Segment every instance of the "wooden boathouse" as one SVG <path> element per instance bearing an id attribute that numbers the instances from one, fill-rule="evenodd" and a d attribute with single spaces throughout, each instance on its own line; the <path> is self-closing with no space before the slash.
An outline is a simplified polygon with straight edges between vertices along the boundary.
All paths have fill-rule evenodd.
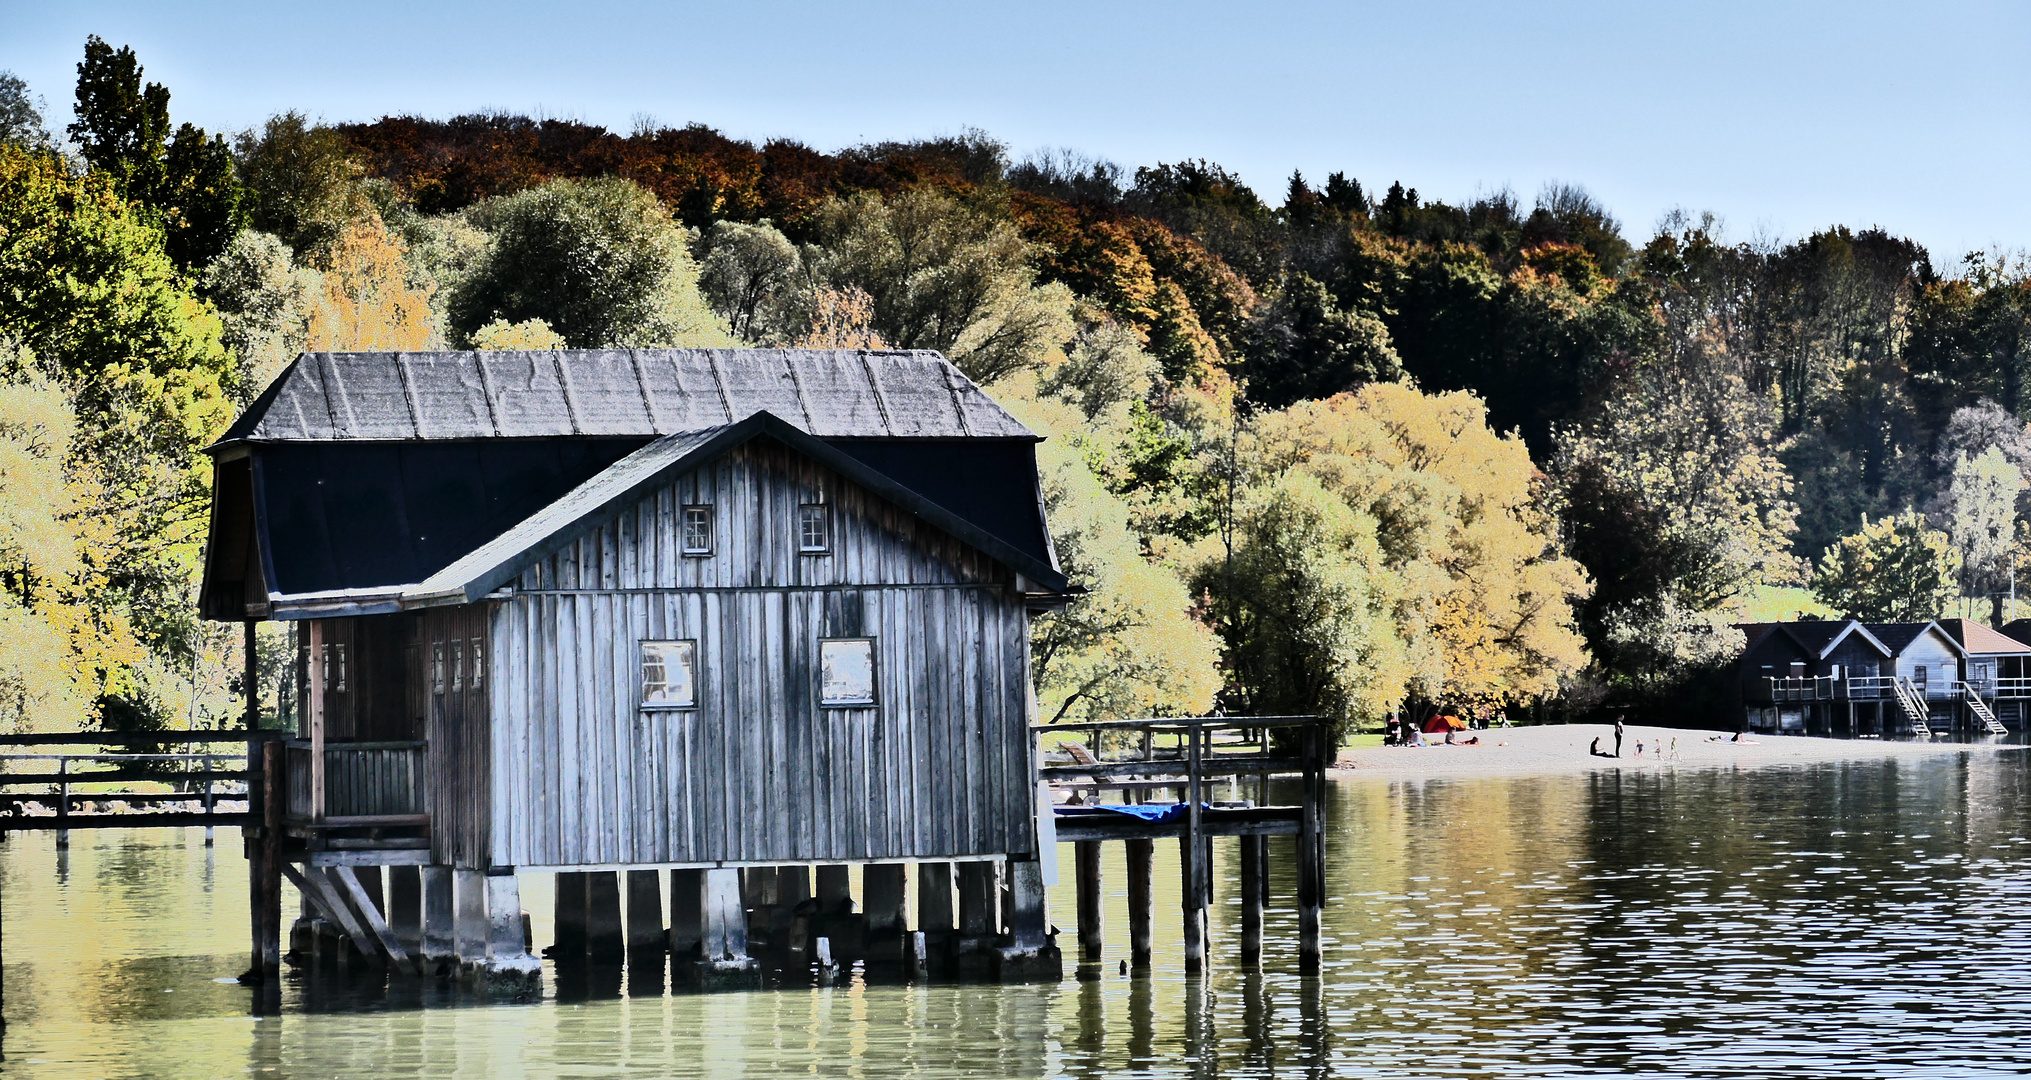
<path id="1" fill-rule="evenodd" d="M 1031 433 L 943 359 L 927 352 L 637 350 L 615 351 L 305 354 L 211 447 L 217 481 L 201 608 L 212 620 L 287 620 L 297 627 L 301 727 L 286 744 L 286 820 L 251 848 L 267 877 L 286 873 L 307 898 L 306 920 L 342 929 L 366 951 L 396 949 L 406 921 L 420 920 L 423 952 L 502 972 L 528 971 L 515 870 L 559 871 L 559 939 L 599 938 L 613 870 L 630 870 L 629 890 L 671 868 L 672 936 L 724 964 L 744 963 L 747 920 L 842 891 L 847 865 L 861 864 L 870 907 L 900 901 L 905 863 L 934 864 L 958 878 L 961 905 L 1005 894 L 993 928 L 1013 955 L 1047 950 L 1029 683 L 1028 617 L 1067 598 L 1044 520 Z M 816 898 L 802 868 L 820 863 Z"/>
<path id="2" fill-rule="evenodd" d="M 1747 644 L 1739 662 L 1746 731 L 1869 736 L 1910 734 L 1926 737 L 1947 729 L 2005 735 L 2008 722 L 2022 725 L 2031 688 L 2025 669 L 2031 647 L 1970 620 L 1866 624 L 1850 619 L 1743 625 Z"/>

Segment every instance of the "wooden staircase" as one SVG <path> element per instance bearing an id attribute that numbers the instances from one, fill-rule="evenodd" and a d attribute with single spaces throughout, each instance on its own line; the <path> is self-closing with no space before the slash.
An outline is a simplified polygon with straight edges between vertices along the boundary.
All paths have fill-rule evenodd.
<path id="1" fill-rule="evenodd" d="M 1931 738 L 1935 733 L 1929 724 L 1929 711 L 1924 697 L 1908 677 L 1898 676 L 1893 685 L 1896 697 L 1903 710 L 1913 734 Z"/>
<path id="2" fill-rule="evenodd" d="M 2008 735 L 2008 729 L 2002 725 L 1988 704 L 1983 700 L 1972 686 L 1965 682 L 1960 682 L 1956 684 L 1972 713 L 1982 726 L 1984 733 L 1994 735 Z"/>

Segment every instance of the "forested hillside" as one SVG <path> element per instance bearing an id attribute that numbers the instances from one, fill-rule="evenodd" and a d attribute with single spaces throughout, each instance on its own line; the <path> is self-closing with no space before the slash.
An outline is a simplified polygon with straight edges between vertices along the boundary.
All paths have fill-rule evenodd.
<path id="1" fill-rule="evenodd" d="M 617 133 L 581 123 L 501 115 L 321 125 L 293 112 L 229 137 L 171 121 L 169 90 L 147 81 L 136 56 L 93 39 L 79 68 L 75 125 L 51 133 L 29 88 L 0 75 L 0 728 L 207 726 L 231 719 L 239 665 L 235 631 L 196 622 L 192 607 L 210 476 L 199 450 L 300 350 L 741 345 L 937 348 L 1043 434 L 1046 496 L 1063 562 L 1089 595 L 1036 625 L 1035 670 L 1044 718 L 1195 712 L 1328 712 L 1352 725 L 1435 703 L 1545 717 L 1612 705 L 1698 713 L 1741 638 L 1731 623 L 1809 608 L 1874 616 L 1922 608 L 1997 617 L 2026 549 L 2024 366 L 2031 344 L 2031 276 L 2020 258 L 1934 256 L 1890 230 L 1835 225 L 1786 245 L 1731 242 L 1714 218 L 1682 213 L 1635 234 L 1577 186 L 1449 205 L 1398 182 L 1363 184 L 1357 147 L 1342 171 L 1264 196 L 1207 160 L 1124 166 L 1060 151 L 1022 159 L 984 132 L 823 152 L 783 139 L 756 146 L 698 125 Z M 285 674 L 270 648 L 269 697 Z"/>

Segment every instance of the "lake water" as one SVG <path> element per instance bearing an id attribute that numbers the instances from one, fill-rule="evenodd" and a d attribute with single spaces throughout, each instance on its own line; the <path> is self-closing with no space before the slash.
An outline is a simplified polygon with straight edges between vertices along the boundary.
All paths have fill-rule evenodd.
<path id="1" fill-rule="evenodd" d="M 1127 949 L 1118 857 L 1109 865 L 1108 958 L 1101 980 L 1020 987 L 868 985 L 857 977 L 835 986 L 699 994 L 682 991 L 561 1004 L 554 996 L 525 1005 L 465 1004 L 404 979 L 389 990 L 290 983 L 281 1017 L 251 1019 L 246 991 L 227 981 L 245 967 L 246 877 L 236 834 L 205 850 L 198 832 L 79 833 L 64 856 L 48 834 L 14 835 L 0 849 L 5 911 L 5 1076 L 142 1077 L 1072 1076 L 2016 1076 L 2031 1067 L 2031 801 L 2019 752 L 1804 767 L 1418 782 L 1346 781 L 1333 788 L 1325 974 L 1313 980 L 1295 974 L 1293 913 L 1272 909 L 1262 974 L 1237 972 L 1233 854 L 1221 849 L 1212 976 L 1188 982 L 1179 973 L 1174 846 L 1160 845 L 1157 975 L 1129 980 L 1113 967 Z M 547 893 L 533 875 L 524 892 L 546 938 Z M 1052 890 L 1055 922 L 1074 926 L 1070 888 Z M 1272 850 L 1280 900 L 1290 887 L 1288 848 Z"/>

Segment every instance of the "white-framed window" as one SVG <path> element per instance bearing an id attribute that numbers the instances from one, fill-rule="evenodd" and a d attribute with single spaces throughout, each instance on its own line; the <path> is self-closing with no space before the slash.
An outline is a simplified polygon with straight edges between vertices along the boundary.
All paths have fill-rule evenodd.
<path id="1" fill-rule="evenodd" d="M 447 679 L 446 656 L 446 645 L 442 642 L 433 642 L 431 648 L 431 671 L 432 693 L 441 695 L 446 692 Z"/>
<path id="2" fill-rule="evenodd" d="M 875 703 L 876 670 L 874 649 L 875 643 L 873 638 L 843 638 L 820 640 L 821 684 L 820 702 L 823 707 L 867 706 Z"/>
<path id="3" fill-rule="evenodd" d="M 706 556 L 712 554 L 714 537 L 712 507 L 704 505 L 693 505 L 682 508 L 682 553 L 688 556 Z"/>
<path id="4" fill-rule="evenodd" d="M 694 640 L 640 641 L 641 707 L 648 709 L 689 709 L 697 706 L 695 671 L 696 649 Z"/>
<path id="5" fill-rule="evenodd" d="M 805 503 L 799 507 L 799 551 L 806 553 L 821 553 L 829 551 L 831 518 L 829 505 L 821 503 Z"/>
<path id="6" fill-rule="evenodd" d="M 469 646 L 469 653 L 471 669 L 470 686 L 475 691 L 482 689 L 484 668 L 483 657 L 482 638 L 476 637 L 470 639 Z"/>
<path id="7" fill-rule="evenodd" d="M 448 643 L 450 675 L 450 691 L 461 692 L 464 686 L 464 666 L 463 641 L 454 638 Z"/>

